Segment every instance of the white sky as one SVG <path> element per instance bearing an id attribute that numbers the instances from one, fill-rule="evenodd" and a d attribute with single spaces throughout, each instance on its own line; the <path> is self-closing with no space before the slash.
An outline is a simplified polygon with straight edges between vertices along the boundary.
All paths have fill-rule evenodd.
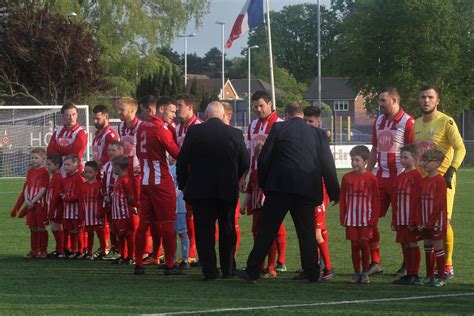
<path id="1" fill-rule="evenodd" d="M 210 13 L 203 18 L 203 22 L 201 28 L 196 31 L 193 20 L 188 25 L 185 34 L 196 33 L 196 37 L 188 38 L 188 53 L 197 53 L 197 55 L 202 56 L 213 47 L 221 48 L 222 43 L 221 26 L 214 23 L 217 21 L 225 22 L 225 41 L 227 41 L 229 35 L 232 27 L 246 0 L 210 0 Z M 305 3 L 312 3 L 316 4 L 318 0 L 269 0 L 270 10 L 279 11 L 285 6 L 289 5 Z M 233 42 L 232 49 L 226 49 L 227 58 L 231 58 L 239 56 L 241 51 L 247 44 L 247 34 Z M 180 54 L 184 53 L 184 38 L 177 38 L 171 47 Z M 330 6 L 330 0 L 320 0 L 321 5 L 328 7 Z M 264 1 L 264 9 L 265 7 L 265 0 Z"/>

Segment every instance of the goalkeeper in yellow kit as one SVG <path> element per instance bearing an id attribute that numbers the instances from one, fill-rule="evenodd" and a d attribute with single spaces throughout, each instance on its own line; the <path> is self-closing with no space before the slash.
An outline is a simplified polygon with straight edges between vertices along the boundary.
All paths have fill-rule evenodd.
<path id="1" fill-rule="evenodd" d="M 436 86 L 430 85 L 420 88 L 420 107 L 423 114 L 422 117 L 416 120 L 414 130 L 415 141 L 419 148 L 421 153 L 429 149 L 439 149 L 446 155 L 439 169 L 440 174 L 444 176 L 448 188 L 447 193 L 447 207 L 448 223 L 447 232 L 444 244 L 446 259 L 446 266 L 447 280 L 454 278 L 454 272 L 453 268 L 452 257 L 454 242 L 454 235 L 451 223 L 451 218 L 453 209 L 456 181 L 456 172 L 465 157 L 466 150 L 461 136 L 455 121 L 449 116 L 437 110 L 441 100 L 440 90 Z"/>

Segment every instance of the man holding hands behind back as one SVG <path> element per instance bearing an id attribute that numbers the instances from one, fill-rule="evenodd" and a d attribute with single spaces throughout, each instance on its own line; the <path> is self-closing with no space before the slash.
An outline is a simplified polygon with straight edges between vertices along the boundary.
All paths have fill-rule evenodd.
<path id="1" fill-rule="evenodd" d="M 179 189 L 184 192 L 184 199 L 192 206 L 194 213 L 196 244 L 205 280 L 215 280 L 219 274 L 216 263 L 215 242 L 215 222 L 218 221 L 219 229 L 219 251 L 221 272 L 224 278 L 234 277 L 235 269 L 234 251 L 236 242 L 235 221 L 235 208 L 239 194 L 239 181 L 244 173 L 249 168 L 248 156 L 242 132 L 223 123 L 224 109 L 220 102 L 211 102 L 206 109 L 207 122 L 190 126 L 178 157 L 177 164 L 177 176 Z"/>
<path id="2" fill-rule="evenodd" d="M 316 249 L 317 245 L 314 229 L 314 208 L 323 201 L 322 186 L 322 179 L 324 179 L 328 194 L 331 200 L 337 203 L 339 199 L 339 186 L 333 157 L 331 153 L 327 137 L 321 129 L 310 126 L 303 119 L 303 111 L 300 105 L 295 102 L 287 105 L 285 109 L 286 121 L 274 123 L 258 159 L 258 173 L 259 185 L 266 197 L 263 207 L 262 220 L 265 224 L 256 237 L 252 251 L 248 258 L 246 270 L 237 272 L 238 277 L 251 281 L 256 281 L 259 276 L 259 266 L 264 259 L 273 240 L 287 212 L 290 211 L 298 236 L 303 272 L 294 278 L 300 280 L 319 281 L 320 273 Z"/>

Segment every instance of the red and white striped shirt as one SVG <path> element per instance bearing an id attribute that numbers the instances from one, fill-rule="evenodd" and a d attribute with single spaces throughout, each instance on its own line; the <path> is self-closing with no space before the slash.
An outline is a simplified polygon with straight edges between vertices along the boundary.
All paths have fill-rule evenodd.
<path id="1" fill-rule="evenodd" d="M 171 132 L 160 118 L 154 117 L 142 123 L 138 130 L 137 151 L 137 155 L 139 159 L 142 171 L 141 182 L 142 185 L 150 185 L 169 184 L 174 187 L 173 179 L 169 171 L 167 152 L 176 159 L 179 153 L 179 148 L 176 143 Z"/>
<path id="2" fill-rule="evenodd" d="M 68 174 L 64 180 L 64 187 L 63 191 L 64 195 L 63 199 L 64 205 L 64 219 L 75 220 L 83 219 L 83 211 L 80 206 L 80 199 L 81 189 L 83 181 L 78 171 L 72 175 Z"/>
<path id="3" fill-rule="evenodd" d="M 131 208 L 133 205 L 128 202 L 129 197 L 134 198 L 132 185 L 128 176 L 126 175 L 117 178 L 115 182 L 112 197 L 112 211 L 111 216 L 112 220 L 122 219 L 126 219 L 130 218 L 131 214 Z"/>
<path id="4" fill-rule="evenodd" d="M 114 184 L 118 176 L 114 174 L 112 169 L 112 165 L 111 161 L 108 161 L 103 167 L 103 169 L 104 175 L 102 179 L 101 186 L 102 195 L 111 198 L 114 186 Z"/>
<path id="5" fill-rule="evenodd" d="M 65 126 L 56 128 L 53 133 L 47 148 L 47 156 L 56 155 L 60 155 L 64 158 L 68 155 L 74 154 L 78 156 L 81 161 L 82 159 L 88 143 L 88 138 L 86 130 L 77 124 L 69 130 Z M 61 172 L 65 177 L 65 173 L 63 167 L 61 168 Z M 79 172 L 82 172 L 82 165 L 80 165 Z"/>
<path id="6" fill-rule="evenodd" d="M 416 227 L 416 215 L 420 210 L 420 186 L 422 178 L 420 173 L 415 169 L 410 171 L 401 173 L 397 178 L 394 185 L 394 192 L 395 196 L 393 200 L 394 204 L 392 210 L 392 225 L 397 226 L 403 226 Z"/>
<path id="7" fill-rule="evenodd" d="M 395 179 L 404 169 L 400 161 L 400 148 L 406 144 L 414 143 L 414 119 L 401 108 L 393 120 L 388 120 L 385 114 L 378 116 L 373 126 L 372 143 L 377 149 L 377 160 L 378 166 L 377 177 Z"/>
<path id="8" fill-rule="evenodd" d="M 27 172 L 26 183 L 23 194 L 24 194 L 24 197 L 31 201 L 39 192 L 43 188 L 47 189 L 49 184 L 49 174 L 46 168 L 42 167 L 38 168 L 32 168 Z M 46 207 L 46 193 L 40 199 L 35 202 L 41 206 Z"/>
<path id="9" fill-rule="evenodd" d="M 47 196 L 48 212 L 48 219 L 61 219 L 63 216 L 63 202 L 60 196 L 64 186 L 64 179 L 59 171 L 52 176 L 49 183 Z"/>
<path id="10" fill-rule="evenodd" d="M 426 177 L 421 180 L 421 211 L 418 217 L 417 224 L 425 227 L 426 228 L 438 231 L 442 231 L 447 229 L 447 188 L 443 176 L 439 175 L 432 177 Z"/>
<path id="11" fill-rule="evenodd" d="M 197 116 L 193 115 L 191 119 L 187 122 L 185 123 L 181 123 L 177 124 L 175 131 L 176 131 L 176 140 L 179 147 L 181 147 L 184 141 L 185 136 L 188 128 L 193 125 L 196 124 L 200 124 L 204 122 L 199 118 Z"/>
<path id="12" fill-rule="evenodd" d="M 359 174 L 353 171 L 344 175 L 341 185 L 340 200 L 340 219 L 341 225 L 355 227 L 364 227 L 376 224 L 380 213 L 380 204 L 377 178 L 371 172 L 366 172 Z"/>
<path id="13" fill-rule="evenodd" d="M 84 182 L 81 189 L 81 205 L 84 210 L 84 222 L 85 226 L 101 225 L 103 223 L 102 220 L 97 218 L 97 215 L 101 212 L 102 206 L 102 196 L 100 190 L 100 185 L 101 187 L 99 180 L 92 183 Z"/>
<path id="14" fill-rule="evenodd" d="M 111 141 L 115 140 L 119 140 L 118 134 L 110 125 L 106 125 L 102 130 L 97 130 L 94 137 L 93 142 L 93 160 L 97 162 L 101 162 L 101 165 L 104 165 L 109 160 L 108 151 L 108 147 Z"/>
<path id="15" fill-rule="evenodd" d="M 261 118 L 253 120 L 249 126 L 247 139 L 248 139 L 247 145 L 250 152 L 250 168 L 248 172 L 250 173 L 248 188 L 248 191 L 251 195 L 250 205 L 251 209 L 248 210 L 248 214 L 252 213 L 254 209 L 262 207 L 264 202 L 265 196 L 258 186 L 257 171 L 257 162 L 258 156 L 263 146 L 274 123 L 284 121 L 278 117 L 276 112 L 272 112 L 267 118 Z"/>

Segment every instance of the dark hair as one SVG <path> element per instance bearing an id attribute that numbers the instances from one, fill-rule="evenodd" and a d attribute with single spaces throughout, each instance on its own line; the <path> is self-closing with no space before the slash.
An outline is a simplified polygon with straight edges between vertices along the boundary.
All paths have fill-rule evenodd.
<path id="1" fill-rule="evenodd" d="M 437 149 L 431 149 L 426 151 L 425 151 L 422 156 L 422 159 L 425 160 L 432 161 L 436 161 L 441 163 L 444 159 L 445 158 L 445 154 L 441 151 Z"/>
<path id="2" fill-rule="evenodd" d="M 296 101 L 294 102 L 289 102 L 286 106 L 284 112 L 291 117 L 296 115 L 298 114 L 302 114 L 303 112 L 301 105 L 297 102 Z"/>
<path id="3" fill-rule="evenodd" d="M 51 155 L 53 156 L 48 156 L 47 159 L 48 160 L 52 162 L 54 164 L 59 166 L 60 169 L 63 163 L 63 160 L 61 156 L 59 155 Z"/>
<path id="4" fill-rule="evenodd" d="M 109 147 L 110 145 L 114 145 L 120 148 L 124 148 L 123 147 L 122 143 L 118 140 L 113 140 L 109 143 Z"/>
<path id="5" fill-rule="evenodd" d="M 138 104 L 143 107 L 147 109 L 148 109 L 153 106 L 156 107 L 157 105 L 157 100 L 155 96 L 151 95 L 147 95 L 145 96 L 139 100 Z"/>
<path id="6" fill-rule="evenodd" d="M 420 93 L 424 91 L 432 89 L 436 92 L 439 99 L 441 100 L 441 89 L 437 86 L 432 84 L 428 84 L 423 86 L 420 88 Z"/>
<path id="7" fill-rule="evenodd" d="M 115 157 L 112 161 L 112 165 L 117 167 L 121 170 L 127 170 L 129 165 L 128 157 L 122 155 Z"/>
<path id="8" fill-rule="evenodd" d="M 413 157 L 418 157 L 419 155 L 419 150 L 417 145 L 415 144 L 407 144 L 400 148 L 400 153 L 404 151 L 411 153 Z"/>
<path id="9" fill-rule="evenodd" d="M 104 105 L 96 105 L 93 109 L 93 113 L 95 114 L 99 113 L 108 114 L 108 110 L 106 106 Z"/>
<path id="10" fill-rule="evenodd" d="M 184 100 L 185 104 L 189 106 L 191 105 L 194 112 L 198 111 L 197 110 L 197 100 L 195 96 L 189 93 L 180 93 L 182 94 L 178 94 L 175 98 L 176 102 L 178 100 Z"/>
<path id="11" fill-rule="evenodd" d="M 369 158 L 369 150 L 367 146 L 363 145 L 357 145 L 350 150 L 350 155 L 351 157 L 358 156 L 365 160 L 368 160 Z"/>
<path id="12" fill-rule="evenodd" d="M 64 159 L 64 161 L 69 160 L 70 160 L 74 163 L 75 163 L 79 164 L 80 162 L 80 161 L 79 157 L 75 154 L 69 154 L 71 155 L 67 155 Z"/>
<path id="13" fill-rule="evenodd" d="M 64 114 L 65 111 L 71 109 L 75 109 L 78 113 L 78 109 L 77 107 L 74 103 L 70 102 L 69 102 L 65 104 L 61 107 L 60 113 L 63 114 Z"/>
<path id="14" fill-rule="evenodd" d="M 254 93 L 251 98 L 251 101 L 259 101 L 257 100 L 262 99 L 266 102 L 272 101 L 270 94 L 265 91 L 259 90 Z"/>
<path id="15" fill-rule="evenodd" d="M 90 167 L 95 171 L 97 172 L 99 169 L 99 167 L 96 161 L 88 161 L 85 163 L 85 167 Z"/>
<path id="16" fill-rule="evenodd" d="M 159 107 L 161 106 L 166 107 L 172 104 L 176 104 L 176 101 L 169 97 L 160 97 L 156 102 L 156 106 Z"/>
<path id="17" fill-rule="evenodd" d="M 395 97 L 398 102 L 400 102 L 400 96 L 399 92 L 396 88 L 392 87 L 384 87 L 380 92 L 380 94 L 387 92 L 389 96 L 394 97 Z"/>
<path id="18" fill-rule="evenodd" d="M 317 118 L 319 118 L 321 115 L 321 110 L 319 107 L 315 106 L 309 106 L 305 108 L 304 107 L 303 114 L 304 112 L 304 116 L 313 116 Z"/>

